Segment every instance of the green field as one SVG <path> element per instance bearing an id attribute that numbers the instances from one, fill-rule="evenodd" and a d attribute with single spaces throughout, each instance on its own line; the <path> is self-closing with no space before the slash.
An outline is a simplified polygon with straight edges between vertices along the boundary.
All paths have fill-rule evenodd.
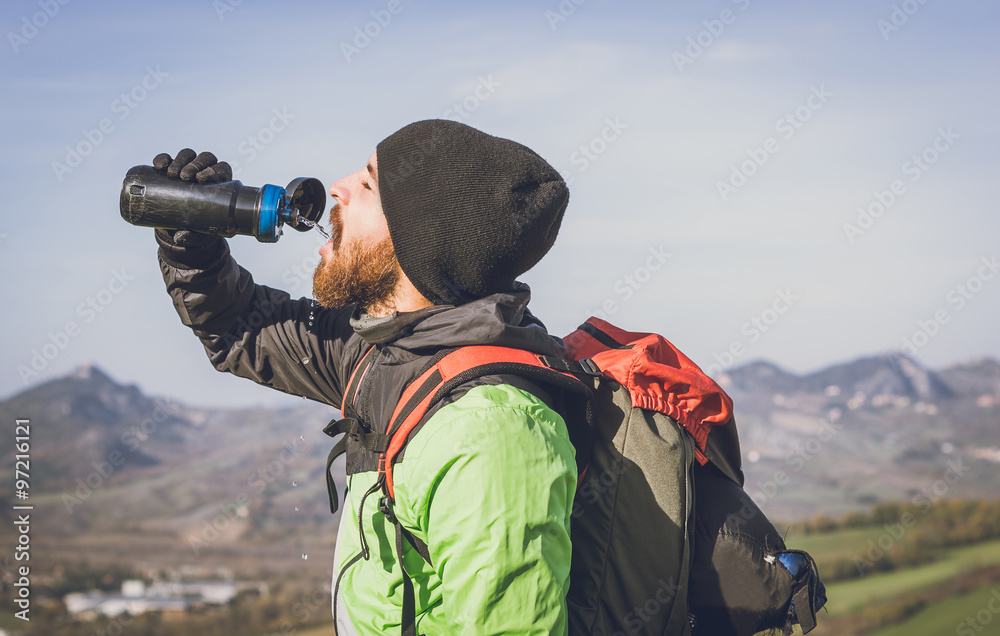
<path id="1" fill-rule="evenodd" d="M 845 632 L 842 625 L 823 625 L 834 619 L 845 619 L 883 605 L 929 593 L 962 580 L 970 573 L 1000 565 L 1000 541 L 995 540 L 968 546 L 943 550 L 933 563 L 891 572 L 871 574 L 862 578 L 843 581 L 827 585 L 828 601 L 826 608 L 819 616 L 819 626 L 810 636 L 831 636 L 847 633 L 871 633 L 880 636 L 912 636 L 954 634 L 962 621 L 985 608 L 994 589 L 1000 589 L 1000 580 L 980 587 L 973 591 L 932 603 L 902 623 L 876 632 Z M 819 561 L 836 558 L 850 558 L 861 553 L 868 540 L 883 533 L 881 527 L 846 529 L 823 534 L 812 535 L 788 542 L 789 547 L 807 550 Z M 986 627 L 966 634 L 1000 634 L 1000 614 Z"/>
<path id="2" fill-rule="evenodd" d="M 828 588 L 829 601 L 828 606 L 830 613 L 834 615 L 860 610 L 874 603 L 887 600 L 902 594 L 923 590 L 948 581 L 969 570 L 1000 564 L 1000 541 L 994 541 L 971 546 L 947 550 L 938 561 L 923 566 L 882 574 L 873 574 L 859 579 L 832 584 Z"/>
<path id="3" fill-rule="evenodd" d="M 789 548 L 805 550 L 820 562 L 841 559 L 849 560 L 856 556 L 864 556 L 869 540 L 877 541 L 881 535 L 885 534 L 885 530 L 879 526 L 871 527 L 843 529 L 832 532 L 808 535 L 794 540 L 787 541 Z"/>
<path id="4" fill-rule="evenodd" d="M 1000 591 L 1000 582 L 984 586 L 972 592 L 937 603 L 917 613 L 910 619 L 894 627 L 877 632 L 875 636 L 935 636 L 947 634 L 993 634 L 1000 633 L 1000 614 L 996 615 L 987 608 L 995 592 Z M 965 625 L 965 631 L 958 631 L 959 626 L 970 617 L 977 621 L 975 625 L 983 631 Z M 993 608 L 997 607 L 1000 602 L 993 600 Z M 977 622 L 986 619 L 982 624 Z"/>

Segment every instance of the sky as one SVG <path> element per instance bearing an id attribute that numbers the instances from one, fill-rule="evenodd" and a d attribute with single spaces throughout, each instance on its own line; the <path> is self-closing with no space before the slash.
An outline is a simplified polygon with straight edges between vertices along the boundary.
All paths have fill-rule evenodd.
<path id="1" fill-rule="evenodd" d="M 529 146 L 562 172 L 572 194 L 557 242 L 545 259 L 521 278 L 532 287 L 532 310 L 559 336 L 595 314 L 629 330 L 660 332 L 713 375 L 760 358 L 801 374 L 860 357 L 903 351 L 932 370 L 1000 353 L 1000 226 L 996 190 L 1000 168 L 1000 5 L 984 0 L 617 2 L 598 0 L 474 3 L 397 0 L 355 2 L 180 0 L 171 3 L 52 0 L 10 0 L 0 7 L 2 112 L 0 264 L 3 284 L 0 398 L 93 363 L 117 381 L 191 404 L 209 406 L 290 406 L 295 399 L 213 370 L 199 342 L 177 318 L 159 275 L 152 230 L 123 222 L 116 203 L 127 169 L 186 147 L 211 151 L 235 166 L 235 177 L 247 185 L 284 184 L 301 175 L 329 183 L 362 167 L 380 140 L 414 120 L 448 117 Z M 229 240 L 234 256 L 259 282 L 307 297 L 321 237 L 291 232 L 272 245 L 242 235 Z"/>

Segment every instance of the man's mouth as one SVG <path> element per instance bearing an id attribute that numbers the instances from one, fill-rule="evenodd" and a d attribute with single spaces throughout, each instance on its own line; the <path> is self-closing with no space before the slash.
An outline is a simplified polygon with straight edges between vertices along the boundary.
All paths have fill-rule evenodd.
<path id="1" fill-rule="evenodd" d="M 328 219 L 328 242 L 320 248 L 321 254 L 329 245 L 329 251 L 332 252 L 338 249 L 342 240 L 343 232 L 343 220 L 341 204 L 337 201 L 332 207 L 329 212 Z"/>

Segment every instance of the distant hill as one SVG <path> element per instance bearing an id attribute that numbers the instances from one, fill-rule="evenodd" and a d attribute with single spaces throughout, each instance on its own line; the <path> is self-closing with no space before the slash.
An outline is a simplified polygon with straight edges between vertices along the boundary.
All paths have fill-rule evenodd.
<path id="1" fill-rule="evenodd" d="M 958 393 L 937 374 L 924 369 L 916 362 L 906 356 L 894 354 L 884 356 L 862 358 L 848 363 L 838 364 L 804 376 L 795 376 L 768 362 L 753 362 L 728 373 L 728 382 L 737 389 L 746 391 L 763 390 L 774 392 L 807 393 L 821 393 L 829 390 L 848 395 L 863 394 L 870 396 L 881 395 L 909 398 L 915 400 L 941 400 L 953 397 Z"/>
<path id="2" fill-rule="evenodd" d="M 936 499 L 943 488 L 949 496 L 996 497 L 1000 490 L 1000 435 L 1000 363 L 990 358 L 957 365 L 931 372 L 906 356 L 891 354 L 854 360 L 800 376 L 767 362 L 752 362 L 721 375 L 718 380 L 733 398 L 740 431 L 748 491 L 757 492 L 769 515 L 790 519 L 820 512 L 835 514 L 883 500 L 911 500 L 925 495 Z M 940 483 L 952 464 L 964 469 L 955 483 Z M 788 477 L 777 489 L 775 475 Z"/>
<path id="3" fill-rule="evenodd" d="M 85 366 L 66 376 L 41 384 L 0 402 L 0 416 L 6 421 L 28 417 L 31 421 L 31 461 L 29 497 L 42 521 L 35 526 L 37 532 L 78 536 L 88 532 L 124 531 L 167 533 L 183 538 L 197 537 L 223 508 L 229 516 L 238 515 L 224 538 L 290 536 L 316 524 L 336 528 L 329 513 L 323 474 L 330 440 L 321 429 L 338 412 L 327 406 L 304 401 L 301 407 L 289 409 L 201 409 L 147 396 L 133 385 L 118 384 L 96 366 Z M 0 476 L 13 484 L 13 447 L 5 443 L 0 459 Z M 0 492 L 0 504 L 13 496 L 9 489 Z M 10 515 L 10 505 L 0 505 L 1 515 Z"/>
<path id="4" fill-rule="evenodd" d="M 117 383 L 97 367 L 85 366 L 71 374 L 31 388 L 0 403 L 0 415 L 6 419 L 31 418 L 31 502 L 37 506 L 39 532 L 77 536 L 114 530 L 166 534 L 188 541 L 203 535 L 209 523 L 223 513 L 231 523 L 213 545 L 333 534 L 336 525 L 328 510 L 323 473 L 331 441 L 320 430 L 337 413 L 328 406 L 303 401 L 301 408 L 199 409 L 148 396 L 133 385 Z M 931 372 L 905 356 L 881 356 L 856 360 L 799 376 L 768 362 L 754 362 L 728 371 L 718 379 L 734 399 L 749 490 L 773 518 L 791 520 L 823 512 L 834 515 L 882 500 L 908 500 L 933 491 L 951 463 L 960 462 L 964 472 L 956 482 L 947 484 L 947 496 L 995 497 L 1000 491 L 1000 436 L 1000 364 L 990 358 Z M 6 444 L 0 459 L 0 479 L 13 483 L 13 450 Z M 10 516 L 11 491 L 0 491 L 0 516 Z"/>
<path id="5" fill-rule="evenodd" d="M 976 361 L 947 368 L 937 373 L 940 378 L 955 394 L 968 397 L 978 397 L 984 395 L 1000 395 L 1000 363 L 994 359 L 985 358 Z"/>
<path id="6" fill-rule="evenodd" d="M 128 456 L 130 467 L 154 466 L 186 452 L 185 434 L 198 426 L 181 410 L 143 395 L 135 385 L 119 385 L 95 366 L 83 366 L 68 376 L 54 380 L 28 390 L 0 403 L 0 412 L 9 419 L 28 416 L 33 420 L 32 441 L 32 486 L 40 488 L 71 483 L 73 475 L 81 475 L 92 469 L 91 462 L 107 459 L 113 451 Z M 157 444 L 140 444 L 144 419 L 159 415 L 155 425 Z M 145 429 L 154 429 L 153 423 L 147 423 Z"/>

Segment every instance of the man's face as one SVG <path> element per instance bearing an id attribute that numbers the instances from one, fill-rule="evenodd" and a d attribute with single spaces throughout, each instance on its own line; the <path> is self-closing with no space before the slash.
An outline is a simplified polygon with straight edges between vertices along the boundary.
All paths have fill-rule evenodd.
<path id="1" fill-rule="evenodd" d="M 330 212 L 331 240 L 320 248 L 321 261 L 315 271 L 313 284 L 315 297 L 324 307 L 335 307 L 356 304 L 370 314 L 381 315 L 393 311 L 392 300 L 400 278 L 400 272 L 391 241 L 378 190 L 377 173 L 377 158 L 374 152 L 364 168 L 335 182 L 328 190 L 335 203 Z"/>

